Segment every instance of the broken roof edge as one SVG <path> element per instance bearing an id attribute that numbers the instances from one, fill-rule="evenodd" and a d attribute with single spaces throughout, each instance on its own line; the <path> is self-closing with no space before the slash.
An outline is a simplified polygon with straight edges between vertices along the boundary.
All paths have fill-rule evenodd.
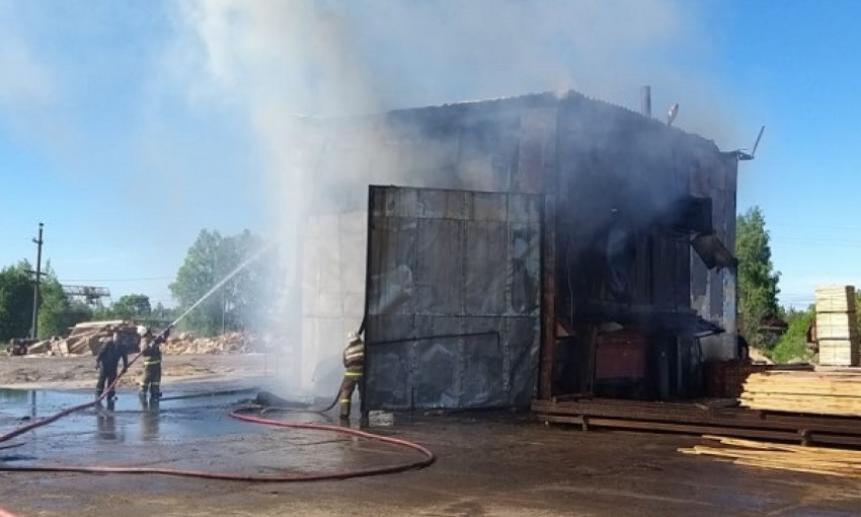
<path id="1" fill-rule="evenodd" d="M 325 126 L 332 123 L 348 121 L 355 124 L 378 123 L 383 120 L 392 120 L 399 121 L 430 112 L 436 112 L 447 115 L 451 112 L 466 114 L 470 110 L 502 105 L 507 108 L 526 107 L 538 108 L 543 107 L 558 107 L 566 102 L 581 101 L 606 110 L 610 110 L 618 115 L 638 119 L 644 123 L 653 125 L 653 129 L 665 131 L 680 137 L 692 139 L 711 146 L 716 153 L 735 155 L 735 151 L 722 151 L 712 139 L 665 123 L 656 118 L 647 116 L 630 108 L 595 97 L 591 97 L 572 89 L 558 92 L 549 91 L 481 99 L 466 100 L 440 104 L 414 107 L 396 108 L 382 112 L 351 115 L 343 117 L 332 117 L 296 116 L 305 122 Z"/>

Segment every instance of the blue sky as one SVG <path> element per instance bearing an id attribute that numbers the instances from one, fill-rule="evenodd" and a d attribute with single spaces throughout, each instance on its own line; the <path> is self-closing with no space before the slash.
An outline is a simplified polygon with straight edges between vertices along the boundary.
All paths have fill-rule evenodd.
<path id="1" fill-rule="evenodd" d="M 721 75 L 739 98 L 739 106 L 757 116 L 748 117 L 746 125 L 751 138 L 759 121 L 768 126 L 755 162 L 741 164 L 738 197 L 740 211 L 757 204 L 763 209 L 772 239 L 773 262 L 781 274 L 781 301 L 803 306 L 813 302 L 813 285 L 824 282 L 861 284 L 861 224 L 853 215 L 861 180 L 858 174 L 859 158 L 856 152 L 861 130 L 857 122 L 861 117 L 861 104 L 856 93 L 861 90 L 861 72 L 852 64 L 861 51 L 861 36 L 855 22 L 861 14 L 861 3 L 849 1 L 797 2 L 742 2 L 730 10 L 725 2 L 720 19 Z"/>
<path id="2" fill-rule="evenodd" d="M 68 2 L 0 0 L 0 259 L 0 265 L 35 256 L 32 239 L 39 221 L 46 223 L 45 254 L 63 282 L 109 286 L 114 296 L 139 291 L 171 304 L 167 286 L 199 229 L 206 227 L 233 234 L 246 227 L 266 235 L 272 210 L 264 169 L 273 167 L 261 113 L 285 108 L 288 113 L 330 112 L 318 90 L 347 103 L 355 100 L 343 91 L 368 89 L 376 108 L 403 107 L 569 87 L 635 108 L 638 84 L 652 83 L 657 114 L 674 101 L 682 103 L 677 125 L 715 139 L 725 150 L 750 145 L 761 123 L 767 126 L 756 160 L 740 165 L 739 210 L 761 205 L 771 232 L 774 264 L 781 273 L 782 302 L 792 304 L 810 303 L 814 284 L 825 282 L 861 283 L 861 238 L 852 211 L 861 183 L 857 175 L 861 73 L 854 63 L 861 50 L 861 36 L 855 26 L 861 14 L 861 2 L 646 1 L 607 5 L 601 2 L 544 2 L 539 6 L 514 2 L 488 11 L 488 3 L 322 2 L 347 21 L 332 28 L 348 44 L 321 49 L 289 39 L 293 19 L 311 4 L 298 2 L 286 11 L 284 29 L 266 19 L 280 7 L 261 7 L 262 16 L 247 15 L 248 1 L 218 10 L 213 2 Z M 208 19 L 236 25 L 226 32 Z M 312 30 L 301 38 L 313 42 L 320 32 Z"/>

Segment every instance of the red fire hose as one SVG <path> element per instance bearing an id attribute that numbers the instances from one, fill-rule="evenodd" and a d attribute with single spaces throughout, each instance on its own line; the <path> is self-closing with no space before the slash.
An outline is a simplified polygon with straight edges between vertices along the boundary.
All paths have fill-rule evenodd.
<path id="1" fill-rule="evenodd" d="M 418 451 L 423 455 L 423 459 L 392 465 L 350 470 L 315 473 L 259 475 L 249 475 L 224 472 L 215 472 L 185 469 L 176 469 L 152 467 L 94 466 L 34 466 L 12 467 L 0 466 L 0 471 L 19 472 L 66 472 L 89 473 L 146 474 L 154 474 L 220 480 L 256 482 L 300 482 L 344 479 L 401 472 L 406 470 L 422 468 L 431 465 L 435 460 L 435 456 L 429 449 L 409 441 L 375 434 L 355 429 L 331 425 L 307 423 L 291 423 L 249 415 L 243 412 L 249 408 L 243 408 L 229 413 L 232 418 L 248 422 L 286 428 L 333 432 L 377 441 Z"/>
<path id="2" fill-rule="evenodd" d="M 230 413 L 231 417 L 242 421 L 285 428 L 332 432 L 376 441 L 417 451 L 423 455 L 423 459 L 393 465 L 329 472 L 294 474 L 251 475 L 224 472 L 215 472 L 186 469 L 175 469 L 150 467 L 98 466 L 33 466 L 11 467 L 0 464 L 0 471 L 13 472 L 59 472 L 133 474 L 156 474 L 218 480 L 254 482 L 300 482 L 344 479 L 394 473 L 430 466 L 435 460 L 434 453 L 421 445 L 405 440 L 380 435 L 350 428 L 332 425 L 308 423 L 293 423 L 246 414 L 250 407 L 236 409 Z M 0 444 L 34 429 L 51 423 L 74 412 L 93 406 L 105 398 L 112 388 L 119 382 L 121 375 L 95 400 L 65 409 L 51 416 L 20 427 L 0 436 Z M 0 517 L 16 517 L 12 514 L 0 508 Z M 131 358 L 129 367 L 140 357 L 140 353 Z"/>

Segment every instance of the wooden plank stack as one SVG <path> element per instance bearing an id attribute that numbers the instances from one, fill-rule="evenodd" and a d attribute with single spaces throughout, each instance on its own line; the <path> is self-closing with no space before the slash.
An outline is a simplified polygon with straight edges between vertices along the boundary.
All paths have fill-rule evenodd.
<path id="1" fill-rule="evenodd" d="M 816 305 L 816 333 L 819 351 L 819 364 L 831 366 L 859 366 L 859 337 L 856 321 L 855 290 L 853 286 L 830 285 L 817 287 L 815 291 Z"/>
<path id="2" fill-rule="evenodd" d="M 677 450 L 685 454 L 704 455 L 725 459 L 737 464 L 763 468 L 786 470 L 847 478 L 861 479 L 861 451 L 844 449 L 791 445 L 714 436 L 704 436 L 704 438 L 718 441 L 722 446 L 697 445 L 692 448 L 681 448 Z"/>
<path id="3" fill-rule="evenodd" d="M 81 355 L 89 353 L 97 355 L 102 345 L 102 339 L 111 337 L 114 331 L 119 331 L 121 344 L 131 351 L 137 351 L 140 340 L 137 331 L 137 327 L 130 322 L 123 320 L 80 322 L 72 328 L 69 335 L 65 338 L 55 337 L 34 343 L 26 348 L 26 355 L 39 355 L 58 356 Z"/>
<path id="4" fill-rule="evenodd" d="M 122 320 L 111 320 L 107 321 L 99 321 L 78 323 L 72 329 L 69 336 L 65 339 L 68 354 L 76 355 L 88 353 L 97 354 L 101 345 L 100 340 L 103 338 L 109 338 L 115 329 L 131 327 L 128 323 Z"/>
<path id="5" fill-rule="evenodd" d="M 846 370 L 838 371 L 773 370 L 764 372 L 751 374 L 745 382 L 740 400 L 742 405 L 754 409 L 788 412 L 844 416 L 861 416 L 861 370 L 854 372 Z"/>

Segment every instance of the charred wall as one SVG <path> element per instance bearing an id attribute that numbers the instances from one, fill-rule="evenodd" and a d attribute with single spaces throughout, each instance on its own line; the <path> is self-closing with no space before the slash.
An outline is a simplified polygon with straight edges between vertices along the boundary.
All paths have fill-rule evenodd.
<path id="1" fill-rule="evenodd" d="M 364 408 L 371 409 L 478 408 L 528 406 L 534 395 L 539 352 L 540 310 L 541 221 L 544 197 L 539 195 L 375 186 L 370 188 L 367 295 Z"/>
<path id="2" fill-rule="evenodd" d="M 695 313 L 727 330 L 726 334 L 702 340 L 702 355 L 689 360 L 732 357 L 735 352 L 735 279 L 728 270 L 709 270 L 689 245 L 691 235 L 664 222 L 681 201 L 692 197 L 711 199 L 711 224 L 728 249 L 735 249 L 735 197 L 737 162 L 735 156 L 720 152 L 714 143 L 621 108 L 571 92 L 564 95 L 545 94 L 395 111 L 379 116 L 313 123 L 313 157 L 306 163 L 316 179 L 326 186 L 327 200 L 310 200 L 323 211 L 366 210 L 368 183 L 415 187 L 555 195 L 557 308 L 560 321 L 573 321 L 594 310 L 659 309 L 664 313 Z M 615 246 L 607 241 L 610 234 L 622 235 L 621 255 L 633 255 L 622 282 L 608 271 L 607 252 Z"/>

